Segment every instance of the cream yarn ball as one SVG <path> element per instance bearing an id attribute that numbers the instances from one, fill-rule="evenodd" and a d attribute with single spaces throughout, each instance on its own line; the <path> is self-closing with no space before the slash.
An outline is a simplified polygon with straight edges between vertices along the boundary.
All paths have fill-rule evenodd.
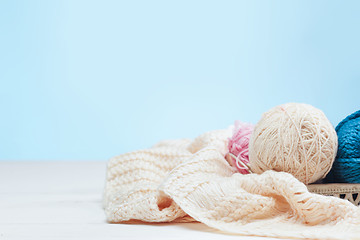
<path id="1" fill-rule="evenodd" d="M 283 105 L 277 106 L 264 113 L 262 117 L 255 127 L 250 139 L 249 150 L 250 167 L 253 172 L 257 173 L 261 173 L 267 170 L 281 171 L 290 173 L 303 183 L 307 184 L 315 182 L 320 179 L 324 178 L 330 170 L 334 161 L 337 150 L 337 136 L 334 128 L 330 122 L 322 111 L 308 104 L 292 103 L 288 103 Z"/>

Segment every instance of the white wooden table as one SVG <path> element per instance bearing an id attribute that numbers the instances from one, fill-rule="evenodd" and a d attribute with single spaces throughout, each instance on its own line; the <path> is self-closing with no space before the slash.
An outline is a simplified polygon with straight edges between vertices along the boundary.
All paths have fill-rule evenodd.
<path id="1" fill-rule="evenodd" d="M 102 195 L 105 182 L 106 161 L 90 162 L 71 162 L 67 161 L 53 162 L 38 161 L 36 162 L 0 162 L 0 239 L 100 239 L 104 240 L 109 239 L 210 239 L 265 239 L 256 237 L 247 237 L 222 233 L 199 223 L 190 223 L 176 224 L 172 223 L 162 224 L 107 224 L 102 206 Z"/>

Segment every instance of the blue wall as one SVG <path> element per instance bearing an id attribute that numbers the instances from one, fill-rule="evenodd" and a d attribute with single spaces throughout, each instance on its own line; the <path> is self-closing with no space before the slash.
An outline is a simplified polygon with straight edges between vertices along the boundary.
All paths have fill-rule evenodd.
<path id="1" fill-rule="evenodd" d="M 303 102 L 311 104 L 323 110 L 334 125 L 347 115 L 359 109 L 360 69 L 360 1 L 102 1 L 20 1 L 10 0 L 0 2 L 0 109 L 0 160 L 70 160 L 107 159 L 111 156 L 138 149 L 148 147 L 162 139 L 173 138 L 194 137 L 205 131 L 227 127 L 236 119 L 255 123 L 263 112 L 276 105 L 288 102 Z"/>

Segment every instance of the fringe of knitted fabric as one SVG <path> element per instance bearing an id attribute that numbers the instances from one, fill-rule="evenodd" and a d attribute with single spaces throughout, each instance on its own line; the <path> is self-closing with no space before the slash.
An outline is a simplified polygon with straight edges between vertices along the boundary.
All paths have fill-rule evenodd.
<path id="1" fill-rule="evenodd" d="M 106 185 L 104 195 L 104 207 L 109 222 L 125 222 L 136 220 L 151 222 L 180 222 L 199 221 L 219 230 L 244 235 L 275 237 L 325 239 L 354 239 L 360 237 L 360 209 L 349 202 L 341 199 L 309 193 L 306 186 L 289 174 L 269 171 L 259 175 L 255 174 L 244 175 L 237 173 L 224 159 L 227 149 L 227 140 L 231 133 L 231 129 L 214 131 L 203 134 L 194 140 L 186 139 L 160 142 L 152 148 L 122 155 L 109 160 Z"/>

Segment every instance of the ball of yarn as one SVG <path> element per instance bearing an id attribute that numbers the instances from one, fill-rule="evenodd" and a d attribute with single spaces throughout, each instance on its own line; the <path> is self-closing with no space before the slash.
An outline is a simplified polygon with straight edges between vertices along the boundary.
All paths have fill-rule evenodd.
<path id="1" fill-rule="evenodd" d="M 229 152 L 233 154 L 236 158 L 230 158 L 229 162 L 232 166 L 236 167 L 239 172 L 243 174 L 245 174 L 250 173 L 241 165 L 240 165 L 239 161 L 241 161 L 246 164 L 250 163 L 249 162 L 249 145 L 250 137 L 254 127 L 254 125 L 249 123 L 244 123 L 239 121 L 235 121 L 233 133 L 232 137 L 229 139 L 228 146 Z"/>
<path id="2" fill-rule="evenodd" d="M 249 149 L 250 166 L 252 171 L 256 173 L 261 173 L 267 170 L 281 171 L 290 173 L 303 183 L 307 184 L 315 182 L 320 179 L 324 178 L 331 168 L 337 151 L 337 138 L 335 129 L 322 111 L 308 104 L 292 103 L 288 103 L 273 108 L 263 114 L 262 118 L 256 125 L 250 140 Z"/>
<path id="3" fill-rule="evenodd" d="M 333 167 L 326 180 L 328 182 L 351 183 L 360 183 L 360 110 L 350 115 L 340 122 L 336 128 L 336 130 L 338 137 L 338 150 L 336 158 L 334 162 Z"/>

